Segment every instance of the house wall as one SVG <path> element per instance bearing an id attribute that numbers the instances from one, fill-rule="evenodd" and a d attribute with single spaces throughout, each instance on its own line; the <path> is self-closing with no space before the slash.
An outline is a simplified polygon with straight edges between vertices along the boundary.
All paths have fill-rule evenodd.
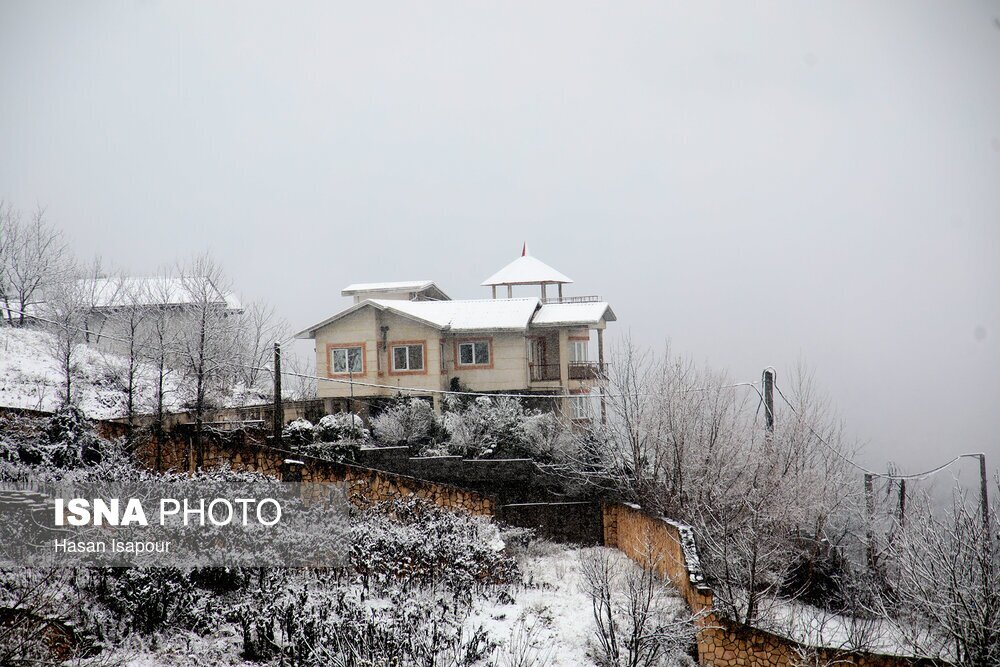
<path id="1" fill-rule="evenodd" d="M 352 379 L 367 383 L 425 389 L 443 389 L 440 369 L 439 334 L 435 328 L 370 307 L 361 309 L 316 331 L 315 346 L 317 374 L 322 377 L 330 377 L 328 346 L 355 343 L 364 343 L 364 373 L 360 376 L 331 375 L 338 380 Z M 381 349 L 381 326 L 387 326 L 386 340 L 390 349 L 394 343 L 419 341 L 426 342 L 424 364 L 424 370 L 419 373 L 395 373 L 390 370 L 388 351 Z M 321 398 L 351 396 L 352 388 L 349 383 L 318 381 L 317 396 Z M 353 396 L 392 395 L 393 390 L 353 385 Z"/>
<path id="2" fill-rule="evenodd" d="M 486 392 L 523 391 L 529 388 L 555 390 L 563 387 L 570 391 L 579 391 L 589 384 L 575 380 L 530 382 L 528 370 L 528 343 L 524 333 L 443 333 L 435 328 L 396 314 L 369 307 L 358 310 L 316 331 L 315 344 L 317 375 L 330 378 L 328 346 L 364 343 L 365 365 L 363 374 L 335 375 L 334 379 L 427 390 L 447 390 L 453 377 L 470 390 Z M 580 328 L 568 329 L 546 328 L 528 333 L 546 338 L 547 352 L 546 363 L 566 366 L 569 356 L 568 341 L 576 337 L 589 337 L 589 330 Z M 420 372 L 395 372 L 390 369 L 390 351 L 394 343 L 408 343 L 425 342 L 425 369 Z M 486 339 L 491 344 L 491 359 L 489 365 L 474 367 L 457 365 L 457 347 L 460 342 Z M 344 398 L 353 394 L 349 382 L 331 382 L 319 381 L 317 391 L 318 398 Z M 355 397 L 393 395 L 395 389 L 367 387 L 354 384 L 353 391 Z M 387 349 L 382 349 L 382 326 L 387 326 Z M 567 378 L 564 367 L 559 375 Z"/>
<path id="3" fill-rule="evenodd" d="M 520 390 L 528 387 L 526 338 L 523 334 L 495 333 L 490 335 L 470 334 L 458 334 L 447 336 L 445 342 L 446 373 L 449 383 L 451 377 L 457 377 L 463 385 L 475 391 L 503 391 Z M 457 346 L 461 341 L 489 340 L 491 344 L 491 363 L 484 367 L 458 367 L 456 358 Z"/>

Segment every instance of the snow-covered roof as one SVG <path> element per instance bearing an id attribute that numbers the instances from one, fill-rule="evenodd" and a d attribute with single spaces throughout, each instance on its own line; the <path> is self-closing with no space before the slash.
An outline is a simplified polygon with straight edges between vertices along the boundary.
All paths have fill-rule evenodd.
<path id="1" fill-rule="evenodd" d="M 617 319 L 607 302 L 600 301 L 598 302 L 566 303 L 543 304 L 532 320 L 532 326 L 550 327 L 578 325 L 597 325 L 602 319 L 606 322 L 613 321 Z"/>
<path id="2" fill-rule="evenodd" d="M 571 279 L 533 256 L 524 254 L 501 269 L 481 283 L 482 286 L 554 283 L 573 283 Z"/>
<path id="3" fill-rule="evenodd" d="M 526 330 L 539 304 L 538 298 L 518 298 L 498 300 L 406 301 L 394 300 L 367 299 L 297 334 L 296 338 L 313 338 L 317 330 L 365 307 L 373 307 L 379 310 L 391 312 L 426 324 L 437 329 L 456 332 L 500 331 L 522 332 Z"/>
<path id="4" fill-rule="evenodd" d="M 357 283 L 349 285 L 342 290 L 341 294 L 344 296 L 352 296 L 359 293 L 388 292 L 420 292 L 436 286 L 435 282 L 430 280 L 419 280 L 417 281 L 377 282 L 373 283 Z"/>
<path id="5" fill-rule="evenodd" d="M 96 309 L 115 308 L 131 303 L 131 298 L 136 298 L 140 305 L 187 305 L 197 301 L 191 290 L 195 278 L 163 277 L 151 277 L 102 278 L 81 280 L 81 285 L 92 297 L 92 306 Z M 242 308 L 240 301 L 230 292 L 223 293 L 213 285 L 207 284 L 218 304 L 224 304 L 226 308 L 238 310 Z"/>

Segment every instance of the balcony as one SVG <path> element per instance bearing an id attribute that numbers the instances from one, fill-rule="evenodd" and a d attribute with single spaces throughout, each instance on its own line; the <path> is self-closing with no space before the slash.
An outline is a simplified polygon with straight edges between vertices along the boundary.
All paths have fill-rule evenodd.
<path id="1" fill-rule="evenodd" d="M 606 366 L 596 362 L 569 362 L 568 374 L 570 380 L 591 380 L 604 379 L 607 377 L 606 372 Z"/>
<path id="2" fill-rule="evenodd" d="M 606 365 L 602 365 L 596 362 L 568 362 L 568 380 L 596 380 L 606 378 Z M 531 382 L 552 381 L 560 381 L 560 364 L 529 364 L 529 376 Z"/>
<path id="3" fill-rule="evenodd" d="M 531 382 L 550 381 L 560 381 L 560 364 L 539 364 L 529 363 L 529 376 Z"/>

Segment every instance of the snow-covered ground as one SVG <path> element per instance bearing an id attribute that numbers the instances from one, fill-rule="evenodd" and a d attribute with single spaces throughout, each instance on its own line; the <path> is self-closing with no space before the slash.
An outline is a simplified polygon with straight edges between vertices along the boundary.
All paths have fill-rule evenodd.
<path id="1" fill-rule="evenodd" d="M 911 628 L 902 628 L 898 624 L 881 619 L 871 618 L 859 618 L 837 614 L 798 602 L 786 601 L 776 601 L 765 613 L 767 617 L 760 622 L 761 626 L 806 645 L 846 650 L 856 650 L 889 655 L 913 656 L 913 639 L 926 647 L 935 645 L 934 639 L 926 632 Z"/>
<path id="2" fill-rule="evenodd" d="M 467 629 L 483 626 L 500 646 L 483 665 L 533 665 L 537 667 L 587 667 L 595 664 L 591 654 L 596 629 L 590 599 L 581 581 L 580 556 L 588 550 L 558 545 L 541 543 L 519 558 L 525 583 L 518 587 L 509 603 L 477 601 L 466 623 Z M 115 649 L 115 657 L 130 667 L 149 667 L 165 665 L 205 665 L 234 667 L 253 664 L 240 659 L 241 641 L 238 628 L 233 624 L 227 624 L 205 636 L 184 632 L 158 638 L 154 648 L 145 640 L 137 638 Z M 679 597 L 675 599 L 679 611 L 684 604 Z M 626 558 L 617 551 L 613 557 Z M 635 565 L 625 559 L 627 566 Z"/>
<path id="3" fill-rule="evenodd" d="M 582 550 L 547 544 L 547 553 L 535 554 L 522 559 L 521 565 L 526 583 L 515 595 L 513 604 L 480 603 L 470 616 L 469 625 L 483 625 L 495 639 L 506 644 L 501 650 L 517 651 L 516 646 L 529 643 L 534 644 L 534 649 L 526 649 L 538 658 L 538 664 L 545 664 L 551 667 L 568 667 L 595 664 L 587 653 L 596 629 L 589 598 L 582 585 L 580 570 L 580 554 Z"/>
<path id="4" fill-rule="evenodd" d="M 48 333 L 35 329 L 0 326 L 0 406 L 52 411 L 61 404 L 63 377 L 52 351 L 53 337 Z M 74 401 L 89 418 L 102 419 L 118 417 L 124 414 L 125 397 L 114 381 L 113 365 L 121 363 L 122 359 L 81 343 L 74 352 L 78 369 L 72 390 Z M 140 401 L 151 401 L 155 375 L 152 368 L 144 368 L 141 374 L 139 396 Z M 170 396 L 176 395 L 174 383 L 169 382 L 168 402 L 174 409 Z"/>

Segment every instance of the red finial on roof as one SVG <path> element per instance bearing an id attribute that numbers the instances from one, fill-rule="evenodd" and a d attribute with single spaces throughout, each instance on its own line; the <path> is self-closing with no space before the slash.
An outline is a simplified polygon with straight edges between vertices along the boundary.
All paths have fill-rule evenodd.
<path id="1" fill-rule="evenodd" d="M 520 256 L 527 256 L 527 251 L 526 242 L 527 241 L 523 242 L 522 251 L 522 255 Z"/>

